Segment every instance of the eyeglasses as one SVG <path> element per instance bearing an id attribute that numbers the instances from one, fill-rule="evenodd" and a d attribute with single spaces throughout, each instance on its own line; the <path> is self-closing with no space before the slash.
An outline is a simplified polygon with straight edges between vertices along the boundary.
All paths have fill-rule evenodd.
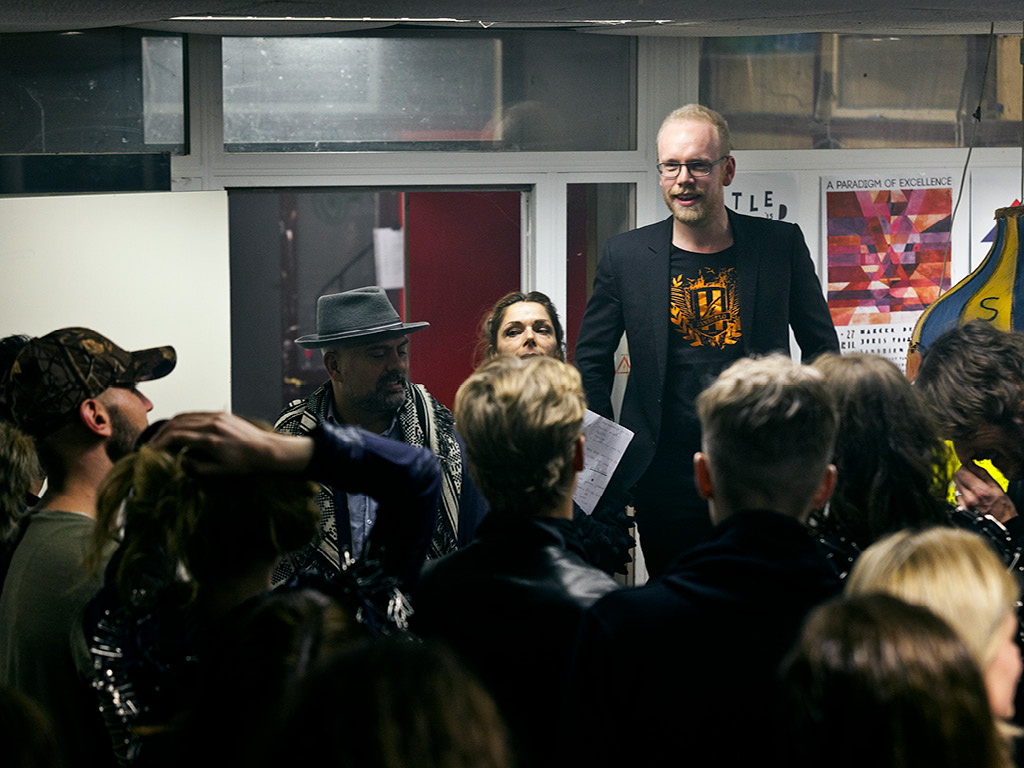
<path id="1" fill-rule="evenodd" d="M 659 163 L 656 167 L 662 178 L 677 178 L 680 174 L 683 167 L 686 167 L 690 175 L 696 177 L 704 177 L 710 175 L 713 168 L 727 160 L 730 156 L 726 155 L 713 162 L 699 161 L 693 161 L 684 163 L 672 162 Z"/>

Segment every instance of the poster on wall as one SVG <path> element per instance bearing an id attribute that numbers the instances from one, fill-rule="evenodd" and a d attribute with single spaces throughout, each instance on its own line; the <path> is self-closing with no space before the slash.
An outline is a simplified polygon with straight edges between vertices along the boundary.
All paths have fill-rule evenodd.
<path id="1" fill-rule="evenodd" d="M 795 174 L 786 172 L 774 173 L 763 173 L 756 172 L 738 174 L 731 185 L 724 190 L 724 201 L 727 207 L 739 213 L 782 221 L 793 222 L 796 218 L 797 183 Z"/>
<path id="2" fill-rule="evenodd" d="M 954 171 L 901 171 L 896 173 L 854 174 L 821 177 L 824 252 L 827 256 L 827 299 L 843 352 L 858 351 L 882 355 L 905 370 L 908 344 L 915 325 L 923 310 L 950 286 L 951 222 Z"/>

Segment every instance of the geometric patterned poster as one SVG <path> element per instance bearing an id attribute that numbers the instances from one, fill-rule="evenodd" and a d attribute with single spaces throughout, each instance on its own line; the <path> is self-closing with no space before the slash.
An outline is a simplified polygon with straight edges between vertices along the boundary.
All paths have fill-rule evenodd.
<path id="1" fill-rule="evenodd" d="M 947 171 L 890 175 L 856 175 L 822 178 L 825 225 L 823 229 L 827 259 L 827 299 L 843 351 L 853 350 L 880 354 L 905 367 L 907 349 L 914 326 L 921 313 L 951 285 L 949 271 L 951 244 L 952 174 Z"/>

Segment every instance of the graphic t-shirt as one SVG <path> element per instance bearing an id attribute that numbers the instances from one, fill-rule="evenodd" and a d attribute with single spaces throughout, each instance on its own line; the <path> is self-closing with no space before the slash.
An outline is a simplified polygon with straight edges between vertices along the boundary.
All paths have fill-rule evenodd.
<path id="1" fill-rule="evenodd" d="M 734 246 L 713 254 L 697 254 L 672 246 L 669 271 L 670 289 L 668 350 L 660 436 L 655 457 L 637 488 L 638 496 L 677 492 L 681 489 L 693 489 L 692 456 L 700 447 L 700 429 L 695 408 L 695 399 L 731 362 L 743 356 L 742 333 L 739 306 L 739 289 Z"/>

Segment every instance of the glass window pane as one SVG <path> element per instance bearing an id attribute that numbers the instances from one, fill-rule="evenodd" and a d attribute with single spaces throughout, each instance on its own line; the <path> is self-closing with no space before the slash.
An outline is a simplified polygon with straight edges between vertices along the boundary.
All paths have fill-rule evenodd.
<path id="1" fill-rule="evenodd" d="M 571 358 L 584 311 L 592 290 L 597 264 L 605 242 L 609 237 L 630 230 L 635 224 L 635 185 L 631 183 L 581 183 L 567 185 L 567 296 L 562 318 L 565 326 L 567 350 Z"/>
<path id="2" fill-rule="evenodd" d="M 223 42 L 224 118 L 226 151 L 325 151 L 399 149 L 444 150 L 622 150 L 634 148 L 634 45 L 629 38 L 542 31 L 527 32 L 507 31 L 484 34 L 407 34 L 399 36 L 288 38 L 225 38 Z"/>
<path id="3" fill-rule="evenodd" d="M 1018 146 L 1021 127 L 1021 70 L 1018 56 L 1020 37 L 987 35 L 869 36 L 827 34 L 706 39 L 703 43 L 701 71 L 701 101 L 723 113 L 729 122 L 737 149 L 931 147 L 997 146 Z M 981 101 L 980 122 L 971 116 Z"/>
<path id="4" fill-rule="evenodd" d="M 161 144 L 182 146 L 185 138 L 183 100 L 184 96 L 183 41 L 181 37 L 157 37 L 151 36 L 142 38 L 143 92 L 144 114 L 144 140 L 147 145 Z"/>
<path id="5" fill-rule="evenodd" d="M 520 219 L 522 190 L 446 190 L 346 189 L 282 190 L 231 190 L 229 196 L 232 346 L 232 401 L 235 412 L 272 421 L 288 401 L 308 395 L 327 379 L 320 352 L 295 346 L 293 339 L 316 331 L 316 305 L 318 296 L 375 284 L 385 287 L 394 306 L 406 320 L 430 322 L 430 327 L 410 337 L 410 376 L 450 407 L 457 387 L 475 368 L 479 327 L 486 310 L 502 295 L 519 287 L 521 254 Z"/>
<path id="6" fill-rule="evenodd" d="M 105 29 L 71 33 L 21 34 L 4 35 L 0 47 L 0 153 L 114 153 L 167 151 L 178 154 L 184 152 L 184 58 L 182 38 L 129 29 Z"/>

